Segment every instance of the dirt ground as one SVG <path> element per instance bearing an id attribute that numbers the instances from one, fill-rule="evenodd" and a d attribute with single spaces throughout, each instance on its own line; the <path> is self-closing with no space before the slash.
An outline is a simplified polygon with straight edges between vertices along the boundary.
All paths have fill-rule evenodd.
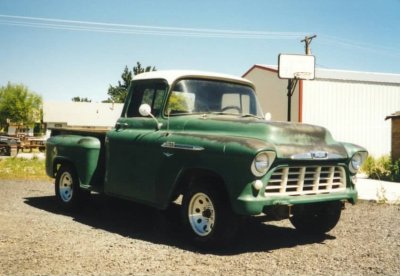
<path id="1" fill-rule="evenodd" d="M 348 205 L 337 227 L 328 234 L 321 236 L 310 236 L 297 233 L 288 221 L 273 223 L 260 223 L 253 220 L 247 221 L 242 234 L 238 239 L 235 247 L 222 249 L 217 252 L 200 252 L 182 239 L 182 233 L 177 222 L 171 219 L 176 216 L 174 209 L 167 215 L 146 207 L 93 194 L 84 210 L 74 214 L 63 212 L 56 206 L 53 183 L 37 181 L 2 181 L 0 183 L 0 275 L 267 275 L 271 274 L 282 275 L 400 275 L 400 206 L 361 202 L 354 206 Z"/>

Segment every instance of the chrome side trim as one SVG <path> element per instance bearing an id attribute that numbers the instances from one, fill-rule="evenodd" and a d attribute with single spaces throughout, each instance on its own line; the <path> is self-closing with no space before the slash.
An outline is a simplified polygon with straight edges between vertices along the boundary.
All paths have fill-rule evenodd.
<path id="1" fill-rule="evenodd" d="M 194 151 L 202 151 L 205 149 L 202 147 L 193 145 L 183 144 L 178 144 L 174 142 L 164 142 L 161 146 L 162 148 L 175 149 L 185 150 Z"/>

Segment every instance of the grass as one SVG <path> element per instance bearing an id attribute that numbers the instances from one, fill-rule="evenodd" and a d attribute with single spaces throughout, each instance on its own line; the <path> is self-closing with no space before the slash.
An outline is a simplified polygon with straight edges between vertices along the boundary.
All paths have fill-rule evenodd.
<path id="1" fill-rule="evenodd" d="M 33 159 L 18 158 L 10 158 L 0 159 L 0 179 L 25 180 L 49 180 L 50 178 L 46 175 L 45 170 L 45 161 L 34 157 Z"/>

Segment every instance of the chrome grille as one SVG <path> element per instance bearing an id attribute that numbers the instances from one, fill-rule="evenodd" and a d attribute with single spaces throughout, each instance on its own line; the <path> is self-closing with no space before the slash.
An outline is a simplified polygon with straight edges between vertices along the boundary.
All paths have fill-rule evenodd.
<path id="1" fill-rule="evenodd" d="M 344 168 L 339 166 L 311 166 L 307 167 L 282 167 L 274 171 L 266 187 L 265 192 L 265 196 L 276 195 L 292 195 L 290 196 L 313 194 L 319 194 L 345 190 L 346 188 L 346 180 Z"/>

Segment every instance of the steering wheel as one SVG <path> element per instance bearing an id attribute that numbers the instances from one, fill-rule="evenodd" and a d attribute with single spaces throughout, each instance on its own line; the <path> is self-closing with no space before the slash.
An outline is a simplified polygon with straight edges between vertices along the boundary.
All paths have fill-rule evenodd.
<path id="1" fill-rule="evenodd" d="M 232 105 L 228 105 L 230 106 L 227 106 L 221 109 L 221 112 L 223 112 L 227 110 L 232 109 L 238 111 L 238 113 L 241 113 L 241 108 L 237 106 Z"/>

